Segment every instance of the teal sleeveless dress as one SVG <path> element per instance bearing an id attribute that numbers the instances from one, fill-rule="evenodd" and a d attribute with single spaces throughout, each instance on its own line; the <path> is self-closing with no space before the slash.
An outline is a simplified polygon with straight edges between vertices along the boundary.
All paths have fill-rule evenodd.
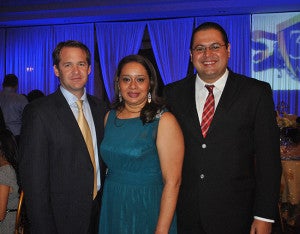
<path id="1" fill-rule="evenodd" d="M 101 155 L 108 168 L 103 190 L 102 204 L 99 227 L 99 234 L 154 234 L 160 209 L 160 204 L 163 187 L 163 183 L 162 176 L 158 154 L 156 146 L 156 139 L 158 126 L 160 115 L 151 123 L 143 124 L 140 118 L 122 119 L 117 118 L 115 110 L 112 110 L 109 114 L 105 129 L 104 138 L 101 144 L 100 149 Z M 177 234 L 175 215 L 169 232 L 169 234 Z"/>

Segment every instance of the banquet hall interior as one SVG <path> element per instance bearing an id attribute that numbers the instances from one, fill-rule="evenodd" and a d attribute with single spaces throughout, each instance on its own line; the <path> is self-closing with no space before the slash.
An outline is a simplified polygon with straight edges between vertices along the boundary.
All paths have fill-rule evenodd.
<path id="1" fill-rule="evenodd" d="M 0 51 L 0 82 L 2 82 L 4 74 L 13 73 L 20 77 L 19 92 L 26 94 L 33 89 L 38 89 L 48 94 L 54 91 L 59 84 L 50 68 L 52 64 L 49 58 L 52 50 L 57 42 L 70 38 L 81 40 L 86 43 L 93 52 L 93 67 L 90 81 L 87 86 L 88 91 L 102 99 L 112 100 L 113 95 L 112 78 L 117 63 L 123 55 L 134 53 L 141 53 L 148 57 L 156 66 L 160 80 L 161 87 L 174 81 L 181 79 L 194 71 L 189 60 L 189 42 L 192 29 L 204 21 L 214 21 L 221 24 L 228 34 L 232 50 L 229 66 L 233 71 L 252 77 L 269 82 L 273 90 L 275 105 L 283 111 L 289 114 L 300 115 L 299 88 L 300 71 L 299 73 L 299 18 L 300 4 L 298 0 L 285 1 L 281 0 L 273 1 L 268 0 L 264 1 L 204 0 L 191 1 L 179 0 L 127 0 L 103 1 L 91 0 L 87 1 L 77 0 L 13 0 L 0 2 Z M 124 40 L 124 32 L 130 35 L 131 40 Z M 129 47 L 123 43 L 130 43 Z"/>
<path id="2" fill-rule="evenodd" d="M 253 0 L 249 1 L 239 0 L 115 0 L 12 0 L 8 1 L 0 0 L 0 81 L 1 85 L 5 74 L 15 73 L 19 78 L 19 93 L 26 95 L 31 91 L 37 89 L 47 95 L 55 91 L 59 83 L 55 77 L 52 67 L 51 54 L 57 42 L 72 39 L 83 41 L 92 50 L 92 70 L 86 87 L 88 92 L 110 103 L 114 96 L 113 77 L 118 63 L 124 55 L 140 53 L 153 62 L 158 74 L 161 94 L 164 86 L 195 72 L 189 58 L 189 46 L 192 30 L 204 21 L 214 21 L 223 26 L 228 34 L 231 45 L 231 55 L 228 66 L 234 71 L 269 83 L 273 91 L 273 96 L 278 123 L 281 131 L 281 151 L 283 171 L 282 175 L 280 201 L 278 207 L 278 219 L 273 229 L 274 234 L 284 233 L 289 234 L 300 233 L 300 142 L 299 138 L 300 126 L 299 120 L 300 112 L 300 0 Z"/>

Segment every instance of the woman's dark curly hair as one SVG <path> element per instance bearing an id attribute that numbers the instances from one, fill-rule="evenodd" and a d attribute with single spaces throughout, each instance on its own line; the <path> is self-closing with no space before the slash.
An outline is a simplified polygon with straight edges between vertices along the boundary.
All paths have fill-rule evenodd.
<path id="1" fill-rule="evenodd" d="M 2 129 L 1 131 L 0 129 L 0 155 L 7 161 L 11 164 L 13 168 L 17 171 L 17 160 L 18 148 L 17 143 L 14 136 L 11 131 L 10 131 L 6 129 Z"/>
<path id="2" fill-rule="evenodd" d="M 142 65 L 146 70 L 150 80 L 150 87 L 149 91 L 152 97 L 151 103 L 146 102 L 145 106 L 141 109 L 140 119 L 142 120 L 143 124 L 148 123 L 153 121 L 155 117 L 165 106 L 165 104 L 161 97 L 159 97 L 157 93 L 158 91 L 158 84 L 156 72 L 154 67 L 150 61 L 146 58 L 140 55 L 129 55 L 120 60 L 118 65 L 117 70 L 115 74 L 114 81 L 114 90 L 115 94 L 114 101 L 112 104 L 112 108 L 118 111 L 122 111 L 125 105 L 124 100 L 120 101 L 119 98 L 119 78 L 123 68 L 127 64 L 132 62 L 136 62 Z"/>

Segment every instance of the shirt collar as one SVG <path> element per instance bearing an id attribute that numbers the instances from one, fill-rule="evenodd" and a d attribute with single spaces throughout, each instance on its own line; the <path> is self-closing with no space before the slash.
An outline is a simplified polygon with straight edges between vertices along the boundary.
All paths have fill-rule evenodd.
<path id="1" fill-rule="evenodd" d="M 200 78 L 198 74 L 196 76 L 196 85 L 200 90 L 205 89 L 205 85 L 213 85 L 216 87 L 214 88 L 220 91 L 223 91 L 224 88 L 228 77 L 229 72 L 227 68 L 225 72 L 216 82 L 215 82 L 211 84 L 209 84 L 205 82 Z"/>
<path id="2" fill-rule="evenodd" d="M 69 105 L 74 105 L 78 99 L 77 96 L 76 96 L 67 90 L 62 86 L 60 84 L 60 89 L 63 95 L 66 99 Z M 81 101 L 82 99 L 85 103 L 86 99 L 87 101 L 86 88 L 84 88 L 84 93 L 80 99 Z"/>

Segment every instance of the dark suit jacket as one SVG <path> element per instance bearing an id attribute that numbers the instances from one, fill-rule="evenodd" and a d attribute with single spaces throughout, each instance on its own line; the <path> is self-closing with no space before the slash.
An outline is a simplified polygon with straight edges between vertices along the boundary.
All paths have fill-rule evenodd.
<path id="1" fill-rule="evenodd" d="M 183 167 L 183 178 L 179 196 L 177 213 L 178 217 L 178 224 L 192 225 L 201 222 L 206 230 L 213 230 L 207 233 L 234 233 L 230 226 L 237 226 L 238 224 L 249 229 L 254 215 L 270 219 L 275 219 L 280 184 L 281 168 L 279 144 L 279 132 L 276 122 L 271 88 L 267 83 L 230 72 L 229 76 L 216 110 L 206 138 L 203 138 L 196 108 L 195 97 L 195 75 L 166 86 L 164 92 L 170 108 L 177 118 L 183 131 L 185 142 L 185 155 Z"/>
<path id="2" fill-rule="evenodd" d="M 93 168 L 86 145 L 76 120 L 66 100 L 59 89 L 54 93 L 31 103 L 24 109 L 23 124 L 21 133 L 19 166 L 22 186 L 25 195 L 25 199 L 29 220 L 31 223 L 31 233 L 45 233 L 53 234 L 58 233 L 63 234 L 72 233 L 76 233 L 80 234 L 87 233 L 90 221 L 90 215 L 92 206 L 93 180 Z M 88 99 L 94 121 L 98 144 L 99 146 L 103 136 L 105 109 L 105 104 L 95 97 L 88 95 Z M 102 185 L 105 171 L 104 164 L 99 156 Z"/>

